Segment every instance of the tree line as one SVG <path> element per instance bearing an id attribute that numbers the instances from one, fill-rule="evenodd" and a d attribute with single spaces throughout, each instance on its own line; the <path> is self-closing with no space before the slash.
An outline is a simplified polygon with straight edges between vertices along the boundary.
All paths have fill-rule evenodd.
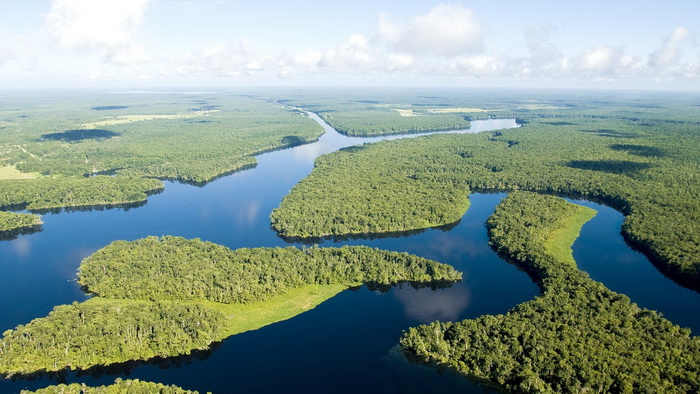
<path id="1" fill-rule="evenodd" d="M 666 272 L 687 286 L 700 290 L 700 202 L 695 195 L 700 188 L 700 134 L 695 124 L 658 121 L 636 122 L 611 118 L 589 119 L 572 117 L 559 120 L 533 118 L 522 128 L 474 134 L 451 134 L 390 141 L 350 148 L 319 157 L 311 174 L 295 186 L 271 215 L 272 227 L 286 237 L 313 237 L 333 235 L 394 232 L 444 225 L 458 221 L 467 209 L 469 191 L 482 190 L 528 190 L 561 195 L 569 195 L 600 201 L 621 211 L 626 216 L 622 234 L 657 259 Z"/>
<path id="2" fill-rule="evenodd" d="M 121 362 L 187 354 L 196 349 L 206 349 L 213 342 L 227 337 L 227 324 L 244 317 L 225 314 L 226 309 L 215 305 L 259 302 L 311 284 L 328 285 L 340 284 L 348 286 L 364 283 L 392 284 L 402 281 L 429 282 L 460 280 L 461 274 L 449 266 L 408 254 L 355 246 L 336 248 L 263 248 L 231 250 L 222 246 L 196 239 L 188 240 L 178 237 L 166 236 L 161 238 L 151 237 L 131 242 L 116 241 L 84 260 L 79 269 L 79 282 L 89 291 L 98 295 L 85 302 L 58 306 L 47 316 L 6 331 L 0 341 L 0 375 L 26 374 L 38 371 L 56 371 L 66 369 L 82 369 Z"/>
<path id="3" fill-rule="evenodd" d="M 545 243 L 568 219 L 577 214 L 576 206 L 558 198 L 526 192 L 512 192 L 498 207 L 488 221 L 489 238 L 496 249 L 523 267 L 540 286 L 542 294 L 531 301 L 518 305 L 503 315 L 489 315 L 459 322 L 438 322 L 409 329 L 401 338 L 402 347 L 422 360 L 449 365 L 466 375 L 488 380 L 511 391 L 524 392 L 697 392 L 700 388 L 700 339 L 690 336 L 690 331 L 673 324 L 656 312 L 640 308 L 625 296 L 610 290 L 573 266 L 548 253 Z"/>

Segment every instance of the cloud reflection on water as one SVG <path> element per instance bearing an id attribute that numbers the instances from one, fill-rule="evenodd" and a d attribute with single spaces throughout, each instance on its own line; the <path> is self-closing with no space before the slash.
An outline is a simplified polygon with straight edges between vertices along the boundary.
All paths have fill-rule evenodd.
<path id="1" fill-rule="evenodd" d="M 404 307 L 404 312 L 408 318 L 414 319 L 422 323 L 427 323 L 437 320 L 444 321 L 448 320 L 453 321 L 458 319 L 471 303 L 471 292 L 466 286 L 460 285 L 435 291 L 429 288 L 415 289 L 409 286 L 404 286 L 401 288 L 395 288 L 393 295 Z"/>

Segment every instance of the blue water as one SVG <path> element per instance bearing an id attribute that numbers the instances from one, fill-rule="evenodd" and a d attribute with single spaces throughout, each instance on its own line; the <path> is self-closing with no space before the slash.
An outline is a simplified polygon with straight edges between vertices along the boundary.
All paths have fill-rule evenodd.
<path id="1" fill-rule="evenodd" d="M 0 380 L 0 392 L 16 392 L 24 388 L 35 389 L 60 381 L 84 382 L 90 385 L 109 384 L 117 377 L 156 381 L 202 392 L 358 392 L 483 392 L 481 388 L 461 377 L 405 361 L 395 349 L 403 329 L 435 320 L 457 320 L 502 312 L 537 295 L 538 289 L 525 273 L 497 257 L 488 245 L 484 223 L 504 194 L 471 194 L 471 208 L 457 225 L 449 229 L 430 229 L 411 236 L 340 241 L 322 240 L 319 245 L 361 244 L 390 250 L 405 251 L 450 264 L 465 274 L 462 282 L 446 289 L 415 289 L 407 285 L 382 292 L 363 287 L 345 291 L 314 309 L 289 320 L 229 338 L 203 354 L 151 363 L 134 363 L 85 376 L 70 372 L 59 378 L 40 377 L 34 380 Z M 87 299 L 74 281 L 80 260 L 117 239 L 133 240 L 152 235 L 175 235 L 206 240 L 233 248 L 290 245 L 269 228 L 269 215 L 291 188 L 311 171 L 315 157 L 349 145 L 406 137 L 346 138 L 325 125 L 326 133 L 315 143 L 260 155 L 257 167 L 213 181 L 201 187 L 166 181 L 165 192 L 150 197 L 146 204 L 137 208 L 99 210 L 44 215 L 43 231 L 0 243 L 0 275 L 3 279 L 0 330 L 8 329 L 46 315 L 54 306 Z M 622 216 L 612 209 L 585 202 L 600 212 L 586 227 L 574 247 L 576 260 L 592 277 L 629 296 L 640 305 L 662 311 L 670 320 L 697 331 L 700 296 L 665 279 L 643 256 L 627 248 L 619 233 Z M 468 132 L 516 127 L 514 120 L 476 121 Z"/>

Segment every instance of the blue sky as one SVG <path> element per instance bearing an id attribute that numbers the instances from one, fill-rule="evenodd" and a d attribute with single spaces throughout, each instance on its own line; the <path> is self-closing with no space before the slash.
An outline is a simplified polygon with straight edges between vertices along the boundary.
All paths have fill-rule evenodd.
<path id="1" fill-rule="evenodd" d="M 4 2 L 0 7 L 0 83 L 3 88 L 74 87 L 155 87 L 289 85 L 375 85 L 582 88 L 700 90 L 700 43 L 699 39 L 700 1 L 594 1 L 580 2 L 558 1 L 362 1 L 342 2 L 307 0 L 284 1 L 192 0 L 25 0 Z"/>

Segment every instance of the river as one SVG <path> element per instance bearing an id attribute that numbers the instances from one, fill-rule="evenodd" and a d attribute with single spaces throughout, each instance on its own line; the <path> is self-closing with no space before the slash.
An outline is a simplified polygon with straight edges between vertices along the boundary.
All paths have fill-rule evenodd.
<path id="1" fill-rule="evenodd" d="M 229 338 L 210 351 L 193 356 L 143 363 L 133 363 L 87 374 L 66 373 L 59 378 L 40 377 L 33 380 L 0 380 L 0 392 L 16 392 L 23 388 L 36 389 L 59 381 L 84 382 L 89 385 L 110 384 L 117 377 L 149 380 L 205 392 L 355 392 L 359 390 L 374 392 L 484 392 L 462 377 L 405 361 L 396 348 L 399 336 L 408 327 L 436 320 L 458 320 L 502 312 L 537 295 L 538 289 L 525 273 L 499 258 L 488 246 L 484 223 L 504 194 L 471 194 L 471 207 L 458 224 L 440 229 L 430 229 L 402 237 L 320 241 L 321 246 L 357 244 L 413 253 L 452 265 L 464 273 L 463 282 L 446 289 L 415 289 L 409 286 L 394 287 L 384 292 L 362 288 L 345 291 L 314 309 L 289 320 Z M 5 301 L 0 307 L 0 331 L 48 314 L 54 306 L 87 299 L 75 281 L 79 261 L 116 239 L 134 240 L 151 235 L 175 235 L 223 244 L 231 248 L 291 245 L 270 229 L 269 214 L 294 185 L 310 173 L 315 157 L 352 145 L 388 139 L 417 137 L 413 135 L 362 138 L 342 136 L 314 115 L 310 115 L 327 130 L 318 142 L 259 155 L 257 167 L 224 177 L 201 187 L 167 181 L 164 193 L 153 195 L 142 207 L 45 214 L 43 231 L 0 243 L 0 293 Z M 629 249 L 619 233 L 622 215 L 612 209 L 589 202 L 579 202 L 600 211 L 585 227 L 573 250 L 580 267 L 613 289 L 624 293 L 644 307 L 660 310 L 668 319 L 699 332 L 700 295 L 668 281 L 642 255 Z M 472 132 L 517 127 L 514 120 L 473 121 L 470 129 L 457 132 Z"/>

